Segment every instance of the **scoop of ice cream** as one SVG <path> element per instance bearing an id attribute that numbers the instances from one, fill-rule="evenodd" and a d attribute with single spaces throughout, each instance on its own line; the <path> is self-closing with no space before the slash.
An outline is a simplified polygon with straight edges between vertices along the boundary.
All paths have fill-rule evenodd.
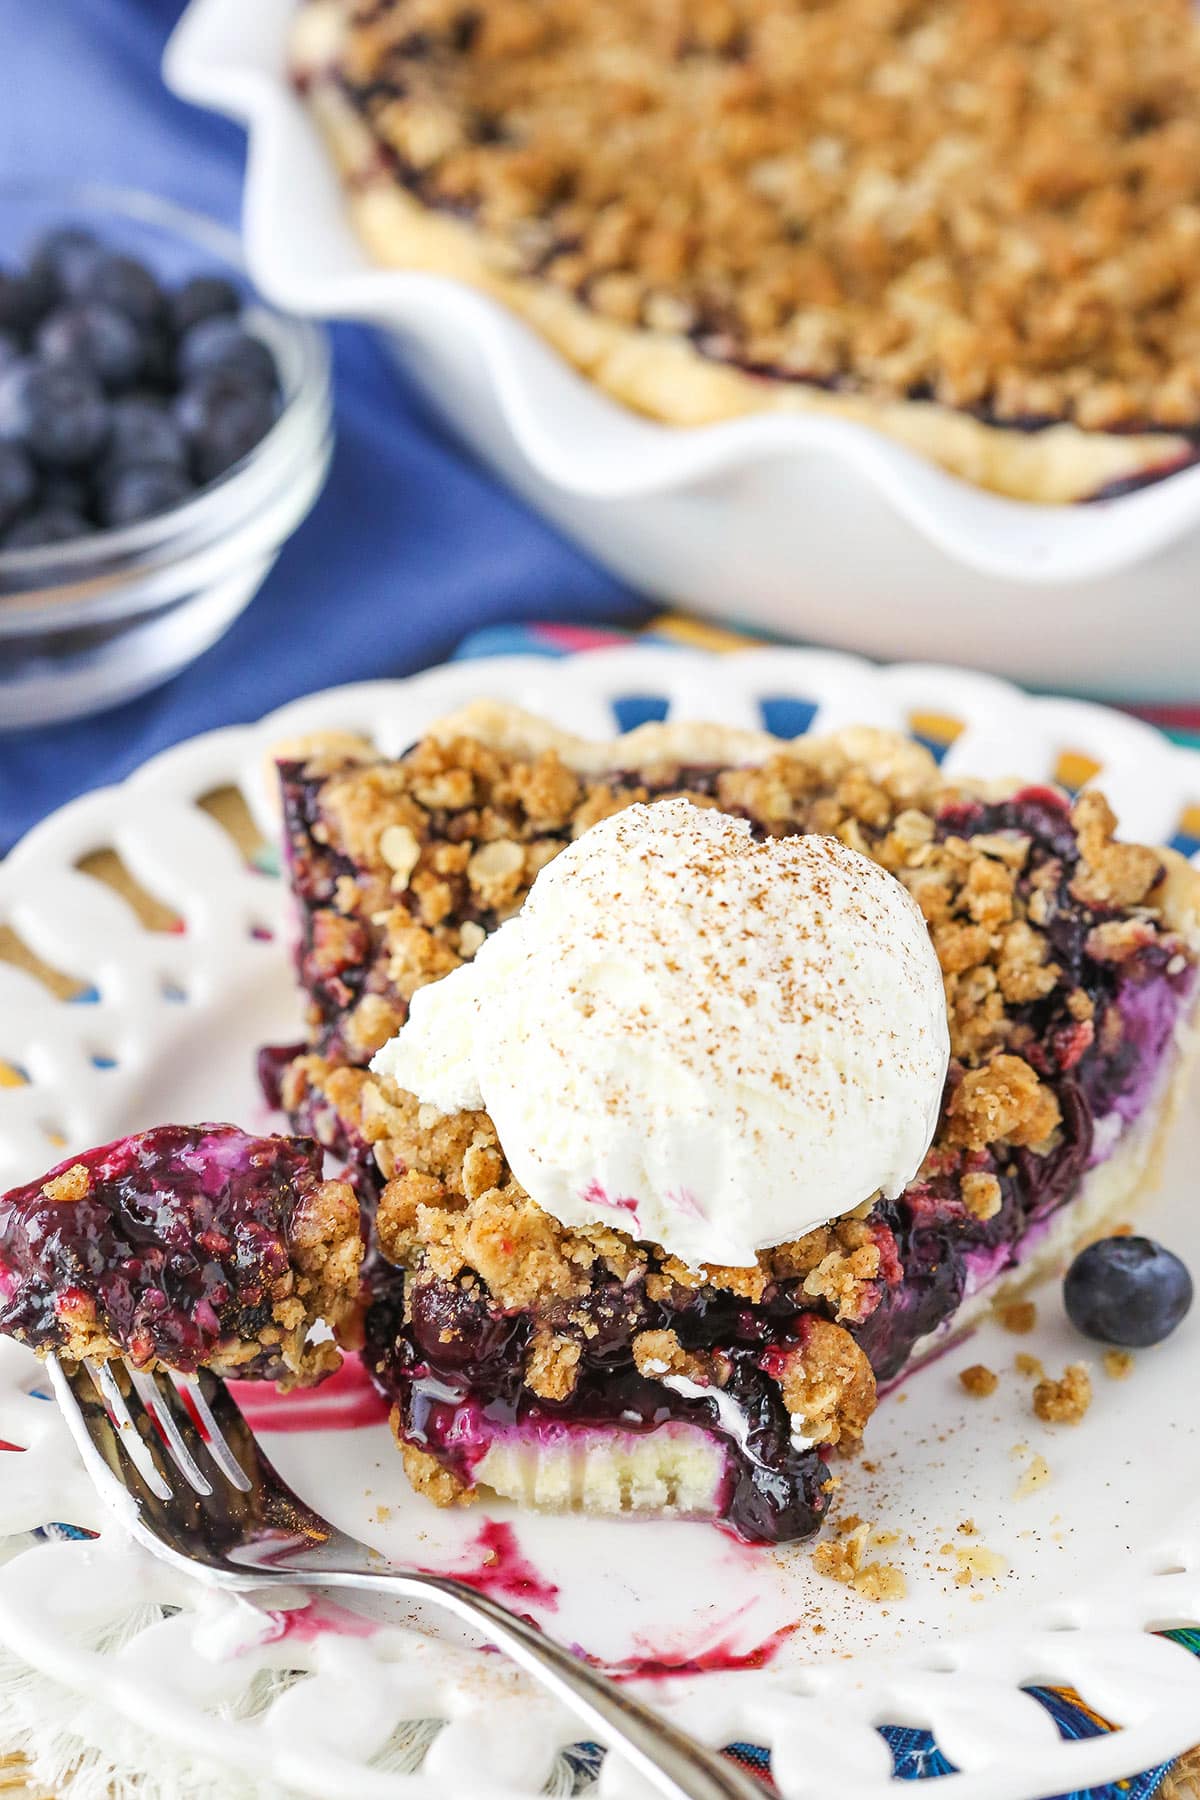
<path id="1" fill-rule="evenodd" d="M 915 1174 L 933 1137 L 949 1055 L 943 982 L 923 919 L 905 888 L 883 869 L 832 837 L 811 835 L 756 842 L 747 823 L 678 798 L 629 808 L 595 825 L 540 872 L 521 911 L 498 928 L 469 963 L 415 994 L 407 1024 L 371 1065 L 441 1113 L 486 1109 L 515 1176 L 539 1205 L 569 1227 L 610 1224 L 663 1247 L 691 1265 L 750 1265 L 758 1252 L 853 1210 L 878 1192 L 896 1195 Z"/>

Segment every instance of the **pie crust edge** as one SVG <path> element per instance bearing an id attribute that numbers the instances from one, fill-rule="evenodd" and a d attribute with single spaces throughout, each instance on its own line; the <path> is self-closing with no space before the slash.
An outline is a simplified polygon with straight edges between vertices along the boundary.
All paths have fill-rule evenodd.
<path id="1" fill-rule="evenodd" d="M 529 325 L 604 393 L 637 412 L 673 426 L 697 426 L 759 413 L 819 416 L 867 426 L 974 485 L 1017 499 L 1044 504 L 1066 504 L 1086 499 L 1107 486 L 1185 456 L 1192 447 L 1183 434 L 1086 432 L 1067 422 L 1032 432 L 996 425 L 931 401 L 893 401 L 756 376 L 702 355 L 685 336 L 617 324 L 547 283 L 499 271 L 488 260 L 486 237 L 467 223 L 422 205 L 381 168 L 377 143 L 330 76 L 345 18 L 336 0 L 304 0 L 292 32 L 292 65 L 345 184 L 352 221 L 376 264 L 452 277 L 500 302 Z"/>

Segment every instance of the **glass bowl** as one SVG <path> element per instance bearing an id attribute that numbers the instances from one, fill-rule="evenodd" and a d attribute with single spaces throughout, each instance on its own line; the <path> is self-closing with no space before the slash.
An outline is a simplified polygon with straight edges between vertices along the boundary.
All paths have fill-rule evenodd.
<path id="1" fill-rule="evenodd" d="M 147 194 L 89 184 L 73 189 L 20 185 L 0 186 L 0 262 L 16 264 L 42 232 L 65 223 L 86 226 L 119 252 L 135 256 L 171 285 L 200 272 L 230 279 L 245 296 L 244 323 L 269 346 L 277 363 L 282 394 L 279 416 L 269 431 L 242 460 L 187 502 L 148 520 L 54 546 L 0 551 L 0 729 L 29 726 L 93 712 L 134 697 L 165 681 L 216 641 L 254 596 L 283 544 L 311 509 L 327 474 L 333 443 L 330 359 L 322 330 L 276 311 L 261 300 L 246 277 L 236 236 L 215 222 Z"/>

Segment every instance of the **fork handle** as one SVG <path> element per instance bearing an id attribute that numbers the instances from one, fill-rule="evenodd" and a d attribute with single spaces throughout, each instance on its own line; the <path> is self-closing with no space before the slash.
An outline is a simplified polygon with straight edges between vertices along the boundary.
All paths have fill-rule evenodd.
<path id="1" fill-rule="evenodd" d="M 441 1605 L 484 1636 L 569 1708 L 599 1741 L 618 1749 L 667 1800 L 762 1800 L 762 1786 L 725 1757 L 701 1745 L 626 1690 L 523 1619 L 463 1583 L 447 1577 L 396 1572 L 362 1573 L 317 1568 L 300 1570 L 306 1583 L 396 1595 L 397 1590 Z"/>

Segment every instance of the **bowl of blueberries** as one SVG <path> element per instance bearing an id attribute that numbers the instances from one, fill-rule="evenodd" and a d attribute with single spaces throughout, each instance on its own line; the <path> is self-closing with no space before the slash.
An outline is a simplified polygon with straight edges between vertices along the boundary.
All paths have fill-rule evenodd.
<path id="1" fill-rule="evenodd" d="M 61 720 L 125 701 L 163 682 L 213 643 L 251 600 L 286 539 L 310 510 L 323 484 L 332 451 L 331 385 L 327 346 L 321 330 L 266 306 L 244 276 L 236 238 L 220 225 L 149 195 L 87 185 L 69 193 L 26 187 L 0 187 L 0 729 Z"/>

